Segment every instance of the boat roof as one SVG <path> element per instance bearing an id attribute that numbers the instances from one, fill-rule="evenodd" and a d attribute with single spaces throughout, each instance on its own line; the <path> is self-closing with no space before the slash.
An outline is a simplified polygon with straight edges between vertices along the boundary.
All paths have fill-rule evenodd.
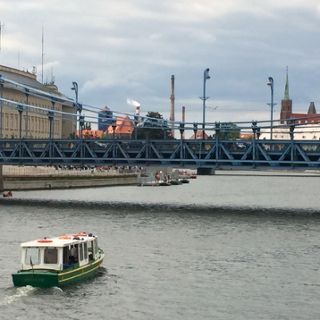
<path id="1" fill-rule="evenodd" d="M 46 237 L 26 242 L 22 243 L 21 242 L 21 247 L 64 247 L 70 245 L 88 241 L 92 240 L 97 237 L 91 233 L 81 232 L 77 232 L 79 233 L 67 234 L 62 235 L 55 237 Z"/>

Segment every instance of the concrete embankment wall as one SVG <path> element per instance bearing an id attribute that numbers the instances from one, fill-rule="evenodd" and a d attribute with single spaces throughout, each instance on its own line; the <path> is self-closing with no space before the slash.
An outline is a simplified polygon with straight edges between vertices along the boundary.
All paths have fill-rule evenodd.
<path id="1" fill-rule="evenodd" d="M 30 176 L 3 176 L 4 190 L 10 190 L 14 191 L 23 190 L 52 189 L 76 188 L 87 187 L 117 186 L 122 185 L 133 185 L 137 184 L 138 179 L 136 174 L 114 175 L 89 175 L 82 175 L 74 176 L 70 175 L 56 176 L 52 175 Z"/>

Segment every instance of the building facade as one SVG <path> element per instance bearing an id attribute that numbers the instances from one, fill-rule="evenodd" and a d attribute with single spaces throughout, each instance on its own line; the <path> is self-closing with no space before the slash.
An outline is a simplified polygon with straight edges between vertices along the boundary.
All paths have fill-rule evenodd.
<path id="1" fill-rule="evenodd" d="M 51 133 L 53 138 L 68 138 L 74 134 L 76 130 L 76 110 L 73 105 L 73 103 L 69 101 L 59 92 L 57 87 L 53 82 L 48 84 L 43 84 L 37 81 L 36 74 L 0 65 L 0 76 L 3 81 L 7 79 L 12 82 L 1 81 L 0 86 L 0 96 L 1 98 L 15 102 L 15 103 L 0 100 L 0 138 L 19 138 L 21 134 L 22 138 L 49 138 L 50 121 L 48 114 L 49 109 L 53 111 L 52 129 Z M 26 104 L 34 107 L 21 106 L 22 111 L 18 112 L 17 104 Z M 23 86 L 16 85 L 16 83 L 22 84 Z"/>
<path id="2" fill-rule="evenodd" d="M 98 113 L 98 130 L 103 131 L 107 131 L 107 129 L 112 122 L 113 114 L 113 113 L 106 105 L 103 110 Z"/>
<path id="3" fill-rule="evenodd" d="M 286 81 L 284 93 L 284 97 L 281 101 L 280 121 L 280 125 L 273 128 L 273 134 L 272 139 L 279 140 L 286 140 L 290 139 L 290 126 L 294 124 L 294 139 L 299 140 L 320 140 L 320 114 L 317 113 L 316 108 L 314 102 L 310 102 L 308 109 L 306 113 L 294 113 L 292 106 L 292 101 L 289 96 L 289 90 L 288 71 L 286 77 Z M 260 139 L 270 139 L 270 130 L 261 130 Z"/>

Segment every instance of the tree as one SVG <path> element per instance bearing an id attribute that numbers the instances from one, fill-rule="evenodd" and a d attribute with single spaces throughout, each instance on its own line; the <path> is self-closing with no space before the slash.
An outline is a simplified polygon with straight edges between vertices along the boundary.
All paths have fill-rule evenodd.
<path id="1" fill-rule="evenodd" d="M 157 140 L 162 139 L 170 138 L 169 130 L 171 134 L 171 132 L 169 128 L 166 120 L 164 120 L 162 115 L 158 112 L 150 111 L 142 121 L 142 122 L 137 125 L 135 129 L 137 132 L 133 131 L 133 136 L 137 136 L 138 139 L 152 139 L 150 140 L 159 139 Z"/>
<path id="2" fill-rule="evenodd" d="M 219 123 L 219 129 L 220 127 L 218 134 L 219 139 L 226 140 L 234 140 L 239 138 L 240 136 L 240 129 L 236 124 L 229 122 L 221 122 L 223 123 Z"/>

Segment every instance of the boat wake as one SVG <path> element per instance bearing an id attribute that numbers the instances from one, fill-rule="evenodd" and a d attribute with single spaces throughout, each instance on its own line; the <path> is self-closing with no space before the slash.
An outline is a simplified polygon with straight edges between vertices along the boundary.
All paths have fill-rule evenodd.
<path id="1" fill-rule="evenodd" d="M 18 301 L 23 297 L 27 297 L 32 295 L 43 294 L 44 292 L 51 295 L 59 295 L 64 292 L 61 288 L 57 287 L 54 287 L 46 289 L 37 288 L 29 285 L 21 287 L 11 289 L 14 290 L 14 293 L 4 298 L 2 302 L 0 302 L 0 306 L 2 306 L 9 305 Z"/>
<path id="2" fill-rule="evenodd" d="M 4 298 L 5 299 L 1 302 L 0 303 L 0 307 L 1 305 L 3 306 L 8 305 L 14 303 L 23 297 L 25 297 L 35 293 L 38 289 L 38 288 L 33 287 L 28 285 L 28 286 L 16 288 L 14 288 L 15 292 L 15 293 Z"/>

